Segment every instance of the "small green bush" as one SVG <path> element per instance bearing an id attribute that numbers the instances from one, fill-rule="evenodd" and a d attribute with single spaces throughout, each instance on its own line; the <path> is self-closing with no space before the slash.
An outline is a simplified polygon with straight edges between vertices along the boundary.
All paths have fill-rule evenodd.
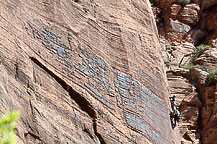
<path id="1" fill-rule="evenodd" d="M 170 61 L 165 63 L 167 67 L 171 66 L 171 62 Z"/>
<path id="2" fill-rule="evenodd" d="M 185 5 L 191 2 L 191 0 L 177 0 L 178 2 L 184 5 Z"/>
<path id="3" fill-rule="evenodd" d="M 173 75 L 171 72 L 170 73 L 166 73 L 167 78 L 171 78 Z"/>
<path id="4" fill-rule="evenodd" d="M 206 81 L 206 84 L 211 85 L 216 85 L 217 81 L 217 69 L 211 69 L 207 72 L 209 72 L 209 75 Z"/>
<path id="5" fill-rule="evenodd" d="M 18 120 L 20 116 L 20 115 L 19 111 L 13 111 L 11 114 L 5 115 L 1 118 L 0 119 L 0 144 L 16 144 L 16 133 L 14 131 L 16 128 L 16 120 Z"/>
<path id="6" fill-rule="evenodd" d="M 199 65 L 187 65 L 183 67 L 184 69 L 191 70 L 195 68 L 201 68 L 201 66 Z"/>
<path id="7" fill-rule="evenodd" d="M 197 46 L 194 52 L 194 55 L 192 59 L 192 62 L 194 62 L 197 58 L 203 54 L 203 52 L 211 48 L 211 46 L 202 44 L 198 46 Z"/>
<path id="8" fill-rule="evenodd" d="M 206 80 L 206 84 L 209 85 L 215 85 L 217 82 L 217 68 L 215 69 L 214 69 L 210 67 L 198 65 L 187 65 L 182 68 L 184 68 L 188 70 L 191 70 L 195 68 L 198 68 L 202 70 L 207 72 L 208 74 L 209 72 L 209 75 Z"/>

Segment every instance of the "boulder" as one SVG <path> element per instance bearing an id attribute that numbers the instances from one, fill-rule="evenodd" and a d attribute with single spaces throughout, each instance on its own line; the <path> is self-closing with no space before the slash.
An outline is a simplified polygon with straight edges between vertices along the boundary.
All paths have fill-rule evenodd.
<path id="1" fill-rule="evenodd" d="M 197 24 L 199 20 L 199 13 L 200 9 L 199 5 L 195 4 L 188 4 L 184 6 L 179 13 L 178 17 L 177 18 L 179 21 L 183 23 L 188 25 L 193 26 Z"/>
<path id="2" fill-rule="evenodd" d="M 167 39 L 172 42 L 176 42 L 180 44 L 185 41 L 185 37 L 186 37 L 191 28 L 191 27 L 185 24 L 180 22 L 177 20 L 175 20 L 175 21 L 170 18 L 171 19 L 166 20 L 165 23 L 165 28 Z"/>
<path id="3" fill-rule="evenodd" d="M 166 20 L 170 18 L 173 18 L 171 19 L 176 20 L 179 13 L 182 8 L 181 5 L 176 4 L 172 4 L 169 8 L 161 10 L 163 11 L 162 15 L 164 18 Z"/>
<path id="4" fill-rule="evenodd" d="M 180 11 L 182 8 L 180 5 L 176 4 L 172 4 L 170 8 L 170 15 L 167 15 L 170 17 L 174 20 L 176 20 L 178 15 L 180 12 Z"/>

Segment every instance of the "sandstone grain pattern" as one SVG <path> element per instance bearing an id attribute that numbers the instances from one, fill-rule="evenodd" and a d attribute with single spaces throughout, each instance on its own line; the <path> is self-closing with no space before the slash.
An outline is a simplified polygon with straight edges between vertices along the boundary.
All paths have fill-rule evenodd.
<path id="1" fill-rule="evenodd" d="M 135 0 L 83 0 L 79 1 L 65 0 L 0 0 L 0 57 L 2 61 L 0 68 L 0 109 L 1 114 L 14 109 L 20 110 L 22 114 L 17 130 L 19 143 L 46 143 L 50 144 L 55 143 L 97 144 L 136 143 L 140 144 L 157 143 L 179 143 L 178 130 L 172 131 L 169 119 L 168 99 L 165 97 L 169 95 L 165 79 L 164 67 L 154 19 L 150 5 L 147 1 Z"/>

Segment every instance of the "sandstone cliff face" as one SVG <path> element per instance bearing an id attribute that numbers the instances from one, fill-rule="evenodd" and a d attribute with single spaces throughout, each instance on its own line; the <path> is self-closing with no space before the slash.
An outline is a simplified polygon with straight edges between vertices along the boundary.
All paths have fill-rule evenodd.
<path id="1" fill-rule="evenodd" d="M 140 144 L 153 143 L 180 143 L 178 129 L 172 130 L 170 125 L 169 116 L 169 112 L 167 96 L 169 95 L 164 70 L 163 60 L 160 53 L 160 45 L 153 16 L 151 10 L 150 4 L 146 1 L 136 0 L 113 0 L 109 1 L 105 0 L 83 0 L 79 1 L 65 0 L 61 1 L 43 0 L 36 1 L 22 0 L 5 0 L 0 2 L 0 57 L 2 61 L 0 68 L 0 109 L 1 114 L 14 109 L 20 110 L 22 114 L 17 130 L 18 139 L 19 143 L 30 143 L 34 144 L 39 143 L 74 143 L 78 144 L 107 143 L 136 143 Z"/>

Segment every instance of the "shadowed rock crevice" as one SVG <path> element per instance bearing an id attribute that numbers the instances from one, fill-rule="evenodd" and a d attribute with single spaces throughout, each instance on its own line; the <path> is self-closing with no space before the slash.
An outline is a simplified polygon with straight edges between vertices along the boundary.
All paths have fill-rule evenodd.
<path id="1" fill-rule="evenodd" d="M 58 82 L 69 94 L 72 99 L 78 104 L 83 111 L 87 112 L 87 113 L 90 117 L 95 119 L 96 117 L 96 112 L 94 110 L 92 105 L 83 97 L 77 92 L 74 90 L 73 90 L 71 86 L 70 86 L 64 81 L 50 70 L 35 58 L 34 57 L 30 57 L 31 60 L 40 67 L 44 70 Z"/>
<path id="2" fill-rule="evenodd" d="M 24 133 L 24 136 L 27 140 L 27 137 L 32 137 L 30 138 L 35 140 L 33 141 L 38 141 L 42 142 L 42 139 L 41 141 L 40 137 L 33 133 L 29 131 L 27 132 L 29 133 Z"/>
<path id="3" fill-rule="evenodd" d="M 93 126 L 95 135 L 97 136 L 101 144 L 106 144 L 106 143 L 101 134 L 99 132 L 98 134 L 97 127 L 97 121 L 95 120 L 93 120 Z"/>
<path id="4" fill-rule="evenodd" d="M 74 90 L 73 90 L 71 86 L 70 86 L 64 81 L 54 73 L 45 66 L 39 61 L 35 58 L 34 57 L 30 57 L 31 60 L 37 65 L 45 71 L 57 81 L 63 88 L 64 89 L 68 92 L 71 98 L 72 99 L 78 104 L 81 109 L 82 110 L 86 112 L 93 120 L 93 127 L 95 135 L 97 136 L 101 144 L 105 144 L 105 142 L 101 135 L 97 132 L 97 123 L 96 118 L 97 120 L 97 115 L 95 111 L 94 110 L 93 106 L 83 97 L 77 92 Z"/>
<path id="5" fill-rule="evenodd" d="M 199 142 L 202 144 L 203 144 L 202 129 L 202 107 L 206 106 L 205 105 L 203 98 L 201 95 L 201 94 L 199 90 L 198 84 L 194 82 L 190 84 L 193 84 L 195 86 L 196 90 L 195 90 L 197 94 L 197 96 L 199 100 L 201 103 L 201 107 L 198 108 L 198 112 L 197 123 L 196 127 L 198 127 L 198 132 L 200 135 Z M 189 83 L 193 80 L 189 77 L 188 79 Z M 191 141 L 192 143 L 195 141 Z"/>
<path id="6" fill-rule="evenodd" d="M 202 132 L 202 108 L 203 107 L 199 108 L 199 113 L 197 121 L 200 134 L 200 136 Z M 202 144 L 203 140 L 202 135 L 200 138 L 200 140 L 201 144 Z M 202 105 L 203 105 L 203 104 L 202 103 Z"/>

